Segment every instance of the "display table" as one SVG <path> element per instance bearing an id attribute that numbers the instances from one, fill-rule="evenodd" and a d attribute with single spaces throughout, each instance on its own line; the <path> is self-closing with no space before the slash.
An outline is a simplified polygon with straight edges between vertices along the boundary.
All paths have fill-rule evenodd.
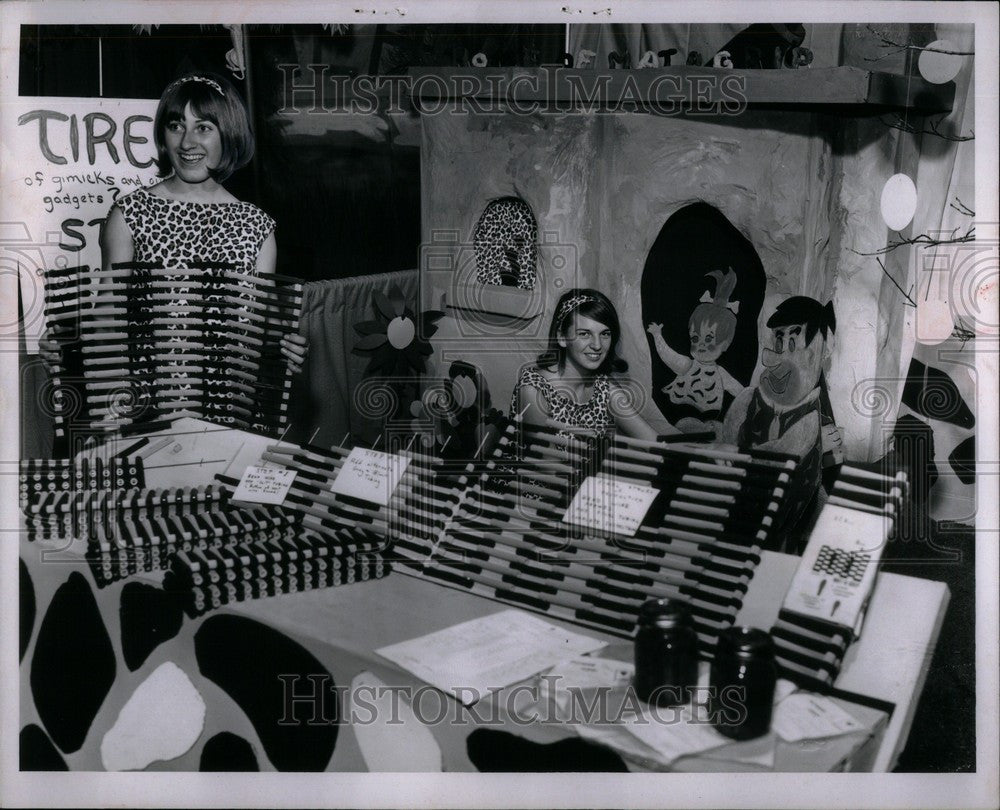
<path id="1" fill-rule="evenodd" d="M 99 589 L 85 560 L 82 542 L 30 541 L 21 533 L 22 656 L 20 669 L 22 767 L 105 770 L 101 746 L 131 696 L 166 663 L 175 664 L 205 705 L 197 739 L 149 764 L 148 770 L 199 770 L 214 743 L 238 739 L 259 770 L 476 770 L 467 748 L 475 731 L 507 732 L 529 745 L 565 741 L 576 733 L 564 723 L 524 723 L 505 713 L 512 687 L 467 708 L 376 653 L 378 649 L 510 608 L 489 599 L 396 572 L 383 579 L 234 603 L 191 620 L 161 588 L 162 572 L 139 574 Z M 950 595 L 943 583 L 886 573 L 879 574 L 860 639 L 848 651 L 835 685 L 835 702 L 858 722 L 862 729 L 842 736 L 790 744 L 773 735 L 674 760 L 671 771 L 891 771 L 907 739 Z M 209 483 L 217 473 L 239 477 L 247 465 L 254 464 L 273 440 L 184 418 L 148 436 L 153 450 L 145 459 L 147 487 L 186 487 Z M 735 623 L 766 629 L 773 626 L 799 558 L 764 551 Z M 424 725 L 416 716 L 383 725 L 351 723 L 351 685 L 363 682 L 399 688 L 428 700 L 419 717 L 441 719 Z M 608 642 L 598 655 L 631 663 L 632 642 L 546 617 L 547 621 Z M 140 738 L 170 735 L 152 722 L 137 733 Z M 379 738 L 364 754 L 358 735 Z M 121 452 L 132 440 L 107 445 L 102 452 Z M 631 770 L 652 767 L 629 759 Z"/>
<path id="2" fill-rule="evenodd" d="M 258 733 L 238 704 L 212 680 L 202 674 L 195 652 L 195 634 L 204 623 L 219 616 L 243 617 L 280 632 L 312 654 L 342 690 L 364 672 L 386 684 L 418 690 L 423 685 L 419 679 L 376 654 L 373 650 L 504 609 L 499 603 L 396 573 L 385 579 L 246 602 L 193 619 L 185 618 L 176 635 L 160 644 L 133 673 L 122 662 L 122 581 L 98 591 L 86 566 L 67 553 L 43 561 L 41 544 L 23 542 L 21 554 L 29 572 L 39 618 L 43 616 L 54 591 L 74 572 L 82 573 L 91 587 L 117 659 L 116 676 L 78 751 L 62 754 L 71 770 L 102 770 L 101 741 L 132 692 L 161 664 L 172 661 L 187 675 L 206 703 L 205 725 L 197 742 L 183 755 L 149 766 L 153 770 L 198 770 L 203 743 L 218 732 L 230 732 L 250 742 L 262 771 L 271 769 Z M 854 646 L 836 684 L 837 688 L 895 704 L 890 716 L 874 707 L 839 701 L 866 728 L 866 732 L 790 745 L 770 735 L 762 741 L 739 743 L 676 761 L 673 769 L 691 771 L 813 771 L 890 769 L 905 742 L 948 600 L 947 587 L 939 583 L 884 573 L 879 578 L 861 641 Z M 472 712 L 435 690 L 436 705 L 424 705 L 422 717 L 444 714 L 447 719 L 416 731 L 403 723 L 395 726 L 401 746 L 399 770 L 406 770 L 406 740 L 427 740 L 416 732 L 429 730 L 441 752 L 441 767 L 449 771 L 474 769 L 465 746 L 480 717 L 495 717 L 483 700 Z M 797 558 L 766 553 L 751 584 L 738 622 L 763 627 L 770 626 L 795 567 Z M 341 723 L 327 771 L 367 771 L 367 765 L 350 724 Z M 571 729 L 557 724 L 504 724 L 488 723 L 490 729 L 509 731 L 539 744 L 572 737 Z M 29 677 L 37 628 L 21 664 L 22 726 L 42 724 L 33 702 Z M 632 661 L 631 642 L 604 635 L 609 644 L 600 654 L 619 660 Z M 774 745 L 772 766 L 758 765 L 748 753 Z M 316 712 L 309 700 L 297 700 L 291 710 L 298 721 Z M 321 715 L 328 721 L 348 707 L 322 706 Z M 312 689 L 306 679 L 293 684 L 294 698 Z M 131 579 L 152 584 L 159 578 L 148 573 Z M 233 659 L 227 664 L 235 669 L 244 665 Z M 279 719 L 285 708 L 274 706 Z M 585 634 L 603 637 L 589 628 Z"/>

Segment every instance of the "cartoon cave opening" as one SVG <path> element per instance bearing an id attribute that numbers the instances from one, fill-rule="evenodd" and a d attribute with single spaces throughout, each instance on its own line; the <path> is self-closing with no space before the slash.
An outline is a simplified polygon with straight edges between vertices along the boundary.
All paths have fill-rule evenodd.
<path id="1" fill-rule="evenodd" d="M 701 202 L 685 206 L 668 218 L 652 245 L 641 274 L 642 320 L 647 326 L 653 356 L 662 362 L 652 362 L 652 397 L 667 420 L 690 433 L 706 427 L 705 422 L 719 421 L 737 392 L 749 385 L 758 359 L 757 320 L 763 302 L 765 282 L 763 267 L 750 242 L 738 232 L 719 211 Z"/>

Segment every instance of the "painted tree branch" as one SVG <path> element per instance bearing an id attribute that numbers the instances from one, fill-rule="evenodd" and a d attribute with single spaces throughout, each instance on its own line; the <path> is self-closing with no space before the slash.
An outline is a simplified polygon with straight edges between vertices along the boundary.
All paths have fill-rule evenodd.
<path id="1" fill-rule="evenodd" d="M 916 303 L 907 291 L 904 290 L 888 271 L 884 264 L 880 258 L 875 258 L 878 264 L 883 273 L 893 284 L 899 291 L 905 299 L 904 304 L 911 307 L 916 308 Z"/>
<path id="2" fill-rule="evenodd" d="M 949 236 L 942 238 L 923 233 L 913 237 L 894 240 L 889 241 L 886 246 L 875 251 L 867 252 L 851 250 L 858 255 L 867 256 L 879 256 L 887 254 L 900 247 L 907 245 L 932 246 L 969 243 L 975 240 L 975 225 L 971 224 L 967 229 L 964 234 L 958 235 L 960 228 L 957 227 L 951 231 Z"/>
<path id="3" fill-rule="evenodd" d="M 897 114 L 894 120 L 879 119 L 887 126 L 909 133 L 935 136 L 948 141 L 963 142 L 975 139 L 973 129 L 968 136 L 950 134 L 941 131 L 940 126 L 944 120 L 944 115 L 936 121 L 929 121 L 929 128 L 922 128 L 908 121 Z"/>
<path id="4" fill-rule="evenodd" d="M 961 199 L 956 196 L 953 202 L 949 202 L 949 206 L 960 213 L 967 216 L 974 217 L 976 212 L 970 208 L 961 201 Z"/>
<path id="5" fill-rule="evenodd" d="M 910 50 L 924 51 L 932 53 L 938 53 L 947 55 L 966 56 L 975 56 L 975 51 L 958 51 L 935 48 L 906 43 L 900 43 L 890 39 L 870 25 L 866 28 L 878 38 L 883 47 L 894 49 L 886 53 L 879 57 L 865 57 L 865 61 L 872 62 L 878 62 L 890 57 L 898 53 Z"/>

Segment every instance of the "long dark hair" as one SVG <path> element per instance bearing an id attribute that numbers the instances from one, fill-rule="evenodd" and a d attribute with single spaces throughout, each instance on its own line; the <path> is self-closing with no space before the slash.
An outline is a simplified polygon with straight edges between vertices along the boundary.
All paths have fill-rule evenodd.
<path id="1" fill-rule="evenodd" d="M 586 288 L 574 288 L 563 294 L 558 301 L 550 324 L 547 350 L 538 356 L 537 362 L 540 367 L 550 369 L 557 366 L 560 372 L 565 368 L 566 350 L 558 343 L 558 338 L 566 335 L 573 322 L 573 315 L 578 314 L 599 322 L 611 330 L 611 343 L 605 362 L 597 369 L 596 374 L 625 373 L 628 368 L 627 362 L 617 354 L 621 335 L 620 322 L 614 306 L 604 294 L 594 289 Z"/>

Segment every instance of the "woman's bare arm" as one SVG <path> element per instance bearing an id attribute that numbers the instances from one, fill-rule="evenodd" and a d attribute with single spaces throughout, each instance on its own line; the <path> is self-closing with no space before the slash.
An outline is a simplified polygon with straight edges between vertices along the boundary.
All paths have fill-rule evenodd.
<path id="1" fill-rule="evenodd" d="M 275 272 L 277 251 L 274 231 L 270 231 L 272 232 L 267 236 L 258 253 L 256 263 L 256 270 L 259 275 L 270 275 Z"/>
<path id="2" fill-rule="evenodd" d="M 101 230 L 100 242 L 102 258 L 102 267 L 106 272 L 115 264 L 133 261 L 135 252 L 132 234 L 125 220 L 121 210 L 117 206 L 113 206 Z"/>

